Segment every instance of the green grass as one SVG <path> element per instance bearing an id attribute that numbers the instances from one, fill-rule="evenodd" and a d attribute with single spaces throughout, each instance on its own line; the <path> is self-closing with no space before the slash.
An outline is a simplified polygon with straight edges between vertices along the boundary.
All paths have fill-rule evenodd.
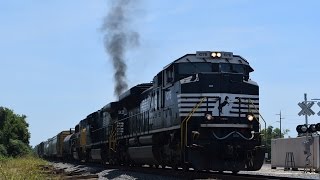
<path id="1" fill-rule="evenodd" d="M 0 180 L 28 180 L 57 179 L 55 177 L 41 168 L 49 164 L 48 163 L 42 159 L 30 156 L 26 156 L 28 157 L 12 158 L 6 158 L 0 157 Z"/>

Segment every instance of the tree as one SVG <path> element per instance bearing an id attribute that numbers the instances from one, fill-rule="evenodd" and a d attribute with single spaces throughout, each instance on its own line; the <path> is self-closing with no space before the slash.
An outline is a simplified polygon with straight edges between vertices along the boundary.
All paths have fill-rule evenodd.
<path id="1" fill-rule="evenodd" d="M 284 135 L 288 134 L 289 130 L 290 129 L 284 129 L 281 133 L 281 137 L 280 134 L 280 129 L 278 128 L 273 129 L 273 126 L 268 126 L 266 130 L 264 128 L 261 132 L 263 133 L 264 137 L 262 141 L 262 144 L 265 144 L 266 148 L 266 153 L 268 153 L 268 159 L 272 158 L 271 157 L 271 141 L 272 139 L 276 139 L 282 137 L 284 137 Z"/>
<path id="2" fill-rule="evenodd" d="M 0 107 L 0 138 L 1 146 L 0 150 L 2 155 L 16 156 L 23 155 L 29 152 L 30 150 L 29 144 L 30 134 L 28 130 L 28 124 L 26 121 L 26 116 L 24 115 L 15 114 L 12 110 L 8 109 L 9 108 Z"/>
<path id="3" fill-rule="evenodd" d="M 5 156 L 7 156 L 7 151 L 6 147 L 2 144 L 0 144 L 0 157 Z"/>

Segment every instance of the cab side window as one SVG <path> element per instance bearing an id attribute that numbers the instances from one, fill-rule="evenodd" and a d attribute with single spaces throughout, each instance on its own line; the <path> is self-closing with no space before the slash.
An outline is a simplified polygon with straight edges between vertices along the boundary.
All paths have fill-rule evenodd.
<path id="1" fill-rule="evenodd" d="M 168 67 L 165 71 L 165 77 L 164 82 L 165 80 L 165 85 L 166 85 L 173 82 L 174 80 L 174 71 L 173 66 Z"/>

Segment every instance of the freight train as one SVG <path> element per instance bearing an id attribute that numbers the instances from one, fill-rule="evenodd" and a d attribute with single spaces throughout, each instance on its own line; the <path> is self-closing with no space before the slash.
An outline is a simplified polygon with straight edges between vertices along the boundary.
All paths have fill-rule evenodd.
<path id="1" fill-rule="evenodd" d="M 259 120 L 259 86 L 250 77 L 250 73 L 254 71 L 246 59 L 231 52 L 213 51 L 198 51 L 194 54 L 186 54 L 163 68 L 153 79 L 152 83 L 144 83 L 135 86 L 120 95 L 119 100 L 108 104 L 99 110 L 89 115 L 78 123 L 73 130 L 63 131 L 56 136 L 37 145 L 35 149 L 38 155 L 45 158 L 59 158 L 76 160 L 84 162 L 97 162 L 135 166 L 146 165 L 188 169 L 191 167 L 197 170 L 231 171 L 235 173 L 242 170 L 259 170 L 263 164 L 265 147 L 261 143 L 262 137 Z"/>

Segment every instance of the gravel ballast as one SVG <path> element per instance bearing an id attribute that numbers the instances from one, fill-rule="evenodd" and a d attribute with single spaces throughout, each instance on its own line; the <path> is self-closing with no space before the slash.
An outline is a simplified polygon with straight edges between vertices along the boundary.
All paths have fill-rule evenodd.
<path id="1" fill-rule="evenodd" d="M 114 179 L 121 179 L 132 180 L 136 179 L 143 180 L 174 180 L 180 178 L 147 173 L 130 171 L 126 171 L 119 169 L 104 167 L 101 165 L 97 165 L 91 164 L 87 165 L 83 165 L 68 163 L 57 162 L 53 162 L 52 165 L 57 171 L 63 170 L 65 175 L 66 179 L 97 179 L 101 180 Z M 263 175 L 271 176 L 286 177 L 298 178 L 311 179 L 320 179 L 320 174 L 313 172 L 304 173 L 302 168 L 297 171 L 286 171 L 282 168 L 272 169 L 270 164 L 264 164 L 260 171 L 240 171 L 239 174 Z M 224 173 L 230 173 L 229 171 Z M 183 178 L 187 180 L 187 177 Z"/>

